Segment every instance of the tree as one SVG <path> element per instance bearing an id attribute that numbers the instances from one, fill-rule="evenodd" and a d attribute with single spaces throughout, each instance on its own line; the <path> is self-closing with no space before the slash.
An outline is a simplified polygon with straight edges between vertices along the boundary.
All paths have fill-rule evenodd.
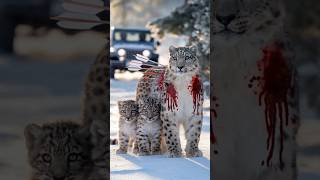
<path id="1" fill-rule="evenodd" d="M 189 37 L 188 45 L 197 45 L 199 52 L 198 57 L 200 61 L 203 70 L 203 76 L 207 79 L 209 79 L 210 65 L 209 55 L 210 53 L 210 9 L 210 0 L 185 0 L 184 4 L 176 8 L 170 15 L 163 18 L 156 19 L 148 24 L 148 26 L 158 39 L 161 39 L 168 33 L 181 36 L 182 35 Z"/>

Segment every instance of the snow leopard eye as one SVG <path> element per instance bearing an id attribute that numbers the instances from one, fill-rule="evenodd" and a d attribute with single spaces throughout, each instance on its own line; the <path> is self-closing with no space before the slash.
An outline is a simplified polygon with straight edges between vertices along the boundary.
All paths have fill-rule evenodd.
<path id="1" fill-rule="evenodd" d="M 192 58 L 191 56 L 186 56 L 185 59 L 187 62 L 191 62 Z"/>
<path id="2" fill-rule="evenodd" d="M 68 156 L 68 160 L 72 162 L 77 161 L 81 159 L 81 155 L 80 154 L 72 153 L 69 155 Z"/>
<path id="3" fill-rule="evenodd" d="M 42 156 L 42 160 L 47 163 L 50 163 L 51 161 L 51 156 L 50 155 L 46 153 L 47 154 L 43 154 Z"/>

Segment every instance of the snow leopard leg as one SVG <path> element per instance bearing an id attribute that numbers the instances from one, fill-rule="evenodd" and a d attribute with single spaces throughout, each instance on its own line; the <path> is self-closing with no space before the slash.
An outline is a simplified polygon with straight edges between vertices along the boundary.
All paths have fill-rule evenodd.
<path id="1" fill-rule="evenodd" d="M 185 147 L 186 156 L 189 157 L 200 157 L 202 156 L 202 152 L 199 150 L 198 146 L 200 139 L 201 130 L 202 126 L 202 115 L 193 115 L 190 119 L 183 124 L 185 131 L 185 135 L 187 140 L 186 149 Z"/>
<path id="2" fill-rule="evenodd" d="M 177 123 L 175 122 L 173 117 L 171 115 L 171 119 L 168 118 L 168 116 L 167 112 L 162 112 L 161 114 L 163 126 L 163 133 L 165 138 L 167 149 L 167 153 L 168 157 L 172 158 L 176 157 L 180 157 L 182 156 L 182 152 L 181 147 L 179 133 L 179 127 Z"/>
<path id="3" fill-rule="evenodd" d="M 147 155 L 149 155 L 150 151 L 150 145 L 148 136 L 145 133 L 142 128 L 138 128 L 137 133 L 136 140 L 138 147 L 138 155 L 142 156 Z"/>
<path id="4" fill-rule="evenodd" d="M 129 142 L 129 136 L 126 134 L 122 132 L 120 132 L 119 135 L 119 149 L 115 152 L 118 154 L 122 154 L 127 153 L 128 146 Z"/>
<path id="5" fill-rule="evenodd" d="M 133 152 L 134 154 L 138 154 L 139 151 L 138 146 L 136 139 L 133 141 Z"/>
<path id="6" fill-rule="evenodd" d="M 151 152 L 153 155 L 157 155 L 161 154 L 161 134 L 160 130 L 154 134 L 153 135 L 151 141 Z"/>

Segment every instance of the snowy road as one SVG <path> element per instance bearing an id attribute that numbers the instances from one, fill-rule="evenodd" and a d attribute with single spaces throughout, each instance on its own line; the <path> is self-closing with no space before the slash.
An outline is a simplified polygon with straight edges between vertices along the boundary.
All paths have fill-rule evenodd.
<path id="1" fill-rule="evenodd" d="M 168 158 L 163 155 L 153 156 L 144 156 L 142 157 L 134 155 L 131 153 L 124 155 L 116 155 L 115 151 L 119 147 L 116 145 L 111 146 L 111 163 L 110 161 L 111 180 L 186 180 L 206 180 L 210 179 L 210 141 L 209 104 L 208 98 L 206 98 L 204 106 L 204 119 L 201 137 L 199 147 L 202 151 L 205 157 L 197 158 Z M 123 73 L 125 74 L 118 74 L 118 80 L 111 80 L 110 99 L 110 110 L 111 114 L 110 123 L 110 132 L 111 138 L 117 138 L 118 122 L 119 116 L 118 112 L 117 101 L 121 99 L 135 99 L 135 90 L 137 83 L 137 79 L 142 75 L 140 74 Z M 182 130 L 180 135 L 182 142 L 182 147 L 184 150 L 185 142 Z"/>

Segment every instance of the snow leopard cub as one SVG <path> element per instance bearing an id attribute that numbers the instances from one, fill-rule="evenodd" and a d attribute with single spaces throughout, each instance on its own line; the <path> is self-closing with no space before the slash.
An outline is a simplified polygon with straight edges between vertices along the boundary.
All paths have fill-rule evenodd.
<path id="1" fill-rule="evenodd" d="M 63 179 L 86 180 L 91 172 L 92 164 L 90 156 L 91 154 L 90 134 L 88 129 L 72 122 L 57 122 L 53 123 L 48 123 L 41 126 L 33 124 L 29 124 L 25 129 L 25 136 L 29 162 L 32 168 L 31 180 L 52 180 Z"/>
<path id="2" fill-rule="evenodd" d="M 119 122 L 119 149 L 116 151 L 118 155 L 119 154 L 127 153 L 128 147 L 131 147 L 133 144 L 133 152 L 136 153 L 137 151 L 137 147 L 135 142 L 136 134 L 136 129 L 138 114 L 138 107 L 137 103 L 133 100 L 125 100 L 123 101 L 118 101 L 118 105 L 120 117 Z"/>
<path id="3" fill-rule="evenodd" d="M 161 152 L 161 129 L 162 123 L 160 118 L 160 114 L 161 106 L 159 101 L 155 98 L 149 97 L 145 97 L 147 98 L 140 99 L 138 103 L 139 107 L 139 117 L 137 121 L 137 138 L 136 138 L 139 150 L 139 155 L 147 155 L 154 154 L 152 155 L 160 154 Z"/>

